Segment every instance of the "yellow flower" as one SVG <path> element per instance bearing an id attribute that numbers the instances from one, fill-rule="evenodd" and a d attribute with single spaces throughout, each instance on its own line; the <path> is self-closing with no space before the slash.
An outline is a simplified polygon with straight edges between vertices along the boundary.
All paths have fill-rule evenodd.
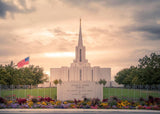
<path id="1" fill-rule="evenodd" d="M 61 101 L 56 101 L 56 105 L 61 105 Z"/>
<path id="2" fill-rule="evenodd" d="M 37 102 L 37 104 L 41 104 L 41 102 Z"/>
<path id="3" fill-rule="evenodd" d="M 101 103 L 101 106 L 108 106 L 108 103 Z"/>
<path id="4" fill-rule="evenodd" d="M 67 103 L 65 100 L 64 104 L 68 104 Z"/>
<path id="5" fill-rule="evenodd" d="M 117 103 L 117 106 L 121 106 L 121 103 Z"/>
<path id="6" fill-rule="evenodd" d="M 55 105 L 55 102 L 54 101 L 50 101 L 51 104 L 54 105 Z"/>
<path id="7" fill-rule="evenodd" d="M 83 101 L 78 102 L 78 105 L 80 105 L 85 101 L 81 100 Z"/>
<path id="8" fill-rule="evenodd" d="M 130 103 L 126 100 L 124 101 L 123 101 L 119 104 L 117 105 L 124 107 L 124 106 L 128 106 L 132 104 Z"/>
<path id="9" fill-rule="evenodd" d="M 29 103 L 28 101 L 28 106 L 31 107 L 33 106 L 33 102 L 31 100 Z"/>
<path id="10" fill-rule="evenodd" d="M 75 108 L 76 107 L 75 104 L 71 104 L 70 106 L 71 108 Z"/>
<path id="11" fill-rule="evenodd" d="M 46 102 L 43 101 L 41 104 L 43 105 L 47 105 Z"/>
<path id="12" fill-rule="evenodd" d="M 137 105 L 136 108 L 137 110 L 140 106 L 141 108 L 141 105 Z"/>
<path id="13" fill-rule="evenodd" d="M 10 104 L 14 101 L 8 101 L 8 104 Z"/>
<path id="14" fill-rule="evenodd" d="M 136 106 L 140 105 L 139 102 L 137 102 L 132 106 Z"/>
<path id="15" fill-rule="evenodd" d="M 89 106 L 93 103 L 90 101 L 86 103 L 88 104 L 86 105 L 90 105 Z"/>
<path id="16" fill-rule="evenodd" d="M 32 100 L 27 100 L 27 103 L 32 102 Z"/>

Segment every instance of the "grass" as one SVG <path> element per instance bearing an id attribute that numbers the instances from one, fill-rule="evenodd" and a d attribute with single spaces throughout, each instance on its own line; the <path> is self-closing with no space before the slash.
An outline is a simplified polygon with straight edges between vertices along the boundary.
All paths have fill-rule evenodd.
<path id="1" fill-rule="evenodd" d="M 57 88 L 35 88 L 33 89 L 15 89 L 11 90 L 13 89 L 7 90 L 2 90 L 0 95 L 3 97 L 12 97 L 12 95 L 16 95 L 16 97 L 21 98 L 25 98 L 29 95 L 34 96 L 38 96 L 47 97 L 47 96 L 52 98 L 56 98 L 57 92 Z"/>
<path id="2" fill-rule="evenodd" d="M 119 98 L 125 97 L 130 98 L 134 98 L 136 99 L 141 97 L 146 98 L 150 95 L 156 97 L 160 97 L 160 91 L 147 90 L 133 89 L 117 88 L 103 88 L 103 97 L 105 98 L 109 98 L 111 96 L 117 96 Z M 20 98 L 24 98 L 28 96 L 26 95 L 37 96 L 47 97 L 46 96 L 53 98 L 56 98 L 57 92 L 57 88 L 35 88 L 33 89 L 19 89 L 1 90 L 0 92 L 0 96 L 3 97 L 12 97 L 12 95 L 16 95 L 16 97 Z"/>
<path id="3" fill-rule="evenodd" d="M 109 98 L 111 96 L 115 96 L 119 98 L 125 97 L 130 98 L 137 99 L 141 97 L 146 98 L 148 98 L 148 96 L 159 97 L 160 97 L 160 91 L 156 90 L 150 90 L 136 89 L 119 88 L 103 88 L 103 97 L 105 98 Z"/>

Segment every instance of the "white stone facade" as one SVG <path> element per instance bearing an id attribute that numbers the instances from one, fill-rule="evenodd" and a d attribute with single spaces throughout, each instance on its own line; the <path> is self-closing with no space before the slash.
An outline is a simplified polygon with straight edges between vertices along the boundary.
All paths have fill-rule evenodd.
<path id="1" fill-rule="evenodd" d="M 57 79 L 57 80 L 61 79 L 62 80 L 62 84 L 57 85 L 57 99 L 60 100 L 64 101 L 65 100 L 72 100 L 77 99 L 81 100 L 85 98 L 99 98 L 101 101 L 103 98 L 103 86 L 98 83 L 97 82 L 101 79 L 103 79 L 107 81 L 107 84 L 109 84 L 111 80 L 111 68 L 101 68 L 98 66 L 91 67 L 90 63 L 88 63 L 88 61 L 86 58 L 86 51 L 85 46 L 83 46 L 82 36 L 81 27 L 81 21 L 80 23 L 80 27 L 78 45 L 75 49 L 75 58 L 71 64 L 71 66 L 69 67 L 53 68 L 50 69 L 50 82 L 52 82 Z"/>
<path id="2" fill-rule="evenodd" d="M 83 66 L 79 68 L 80 67 L 77 66 L 73 67 L 67 67 L 55 68 L 51 68 L 50 71 L 51 72 L 50 81 L 52 82 L 57 79 L 61 79 L 63 82 L 68 81 L 94 81 L 98 82 L 100 79 L 104 79 L 108 82 L 112 81 L 111 80 L 111 68 L 107 68 L 93 67 L 89 67 Z M 80 71 L 81 73 L 81 78 L 80 75 Z"/>
<path id="3" fill-rule="evenodd" d="M 91 99 L 95 98 L 99 98 L 101 101 L 103 98 L 103 89 L 102 85 L 96 84 L 95 82 L 85 81 L 71 81 L 69 82 L 65 82 L 60 85 L 57 86 L 57 100 L 65 101 L 66 100 L 72 100 L 76 99 L 79 100 L 83 100 L 85 98 L 91 98 Z"/>
<path id="4" fill-rule="evenodd" d="M 66 66 L 59 68 L 51 68 L 50 71 L 50 81 L 52 82 L 57 79 L 61 79 L 63 81 L 61 82 L 72 81 L 96 81 L 96 82 L 100 80 L 100 79 L 104 79 L 108 82 L 112 81 L 111 80 L 111 68 L 101 68 L 98 66 L 91 67 L 90 63 L 88 63 L 88 60 L 86 58 L 86 51 L 85 46 L 83 46 L 82 36 L 81 27 L 81 23 L 80 25 L 79 38 L 78 42 L 78 46 L 76 46 L 75 51 L 75 58 L 71 64 L 71 66 L 69 67 L 64 67 Z"/>

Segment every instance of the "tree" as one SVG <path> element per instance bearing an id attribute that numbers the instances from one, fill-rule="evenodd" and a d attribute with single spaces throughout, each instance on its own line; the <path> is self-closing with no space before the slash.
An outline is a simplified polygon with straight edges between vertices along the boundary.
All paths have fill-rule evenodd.
<path id="1" fill-rule="evenodd" d="M 115 77 L 115 81 L 119 84 L 124 84 L 125 86 L 128 85 L 132 85 L 141 83 L 139 77 L 139 69 L 137 67 L 133 66 L 129 67 L 131 68 L 124 69 L 120 71 L 119 71 Z"/>
<path id="2" fill-rule="evenodd" d="M 62 83 L 62 80 L 60 78 L 58 82 L 61 86 Z"/>
<path id="3" fill-rule="evenodd" d="M 124 69 L 120 71 L 116 74 L 115 79 L 115 80 L 118 84 L 122 84 L 127 85 L 127 82 L 126 84 L 127 81 L 124 81 L 129 74 L 129 69 Z"/>
<path id="4" fill-rule="evenodd" d="M 11 61 L 11 64 L 0 67 L 2 68 L 0 72 L 0 75 L 1 79 L 0 80 L 4 80 L 1 82 L 4 82 L 8 85 L 12 85 L 13 83 L 15 71 L 12 65 L 13 65 Z"/>
<path id="5" fill-rule="evenodd" d="M 58 82 L 58 80 L 57 79 L 52 82 L 57 86 Z"/>
<path id="6" fill-rule="evenodd" d="M 133 80 L 133 78 L 137 76 L 137 67 L 133 66 L 131 66 L 128 70 L 126 78 L 123 80 L 123 83 L 126 85 L 134 85 L 135 84 Z"/>
<path id="7" fill-rule="evenodd" d="M 26 69 L 30 71 L 30 76 L 32 76 L 32 85 L 36 85 L 40 83 L 46 82 L 48 78 L 47 79 L 47 75 L 43 73 L 43 68 L 41 68 L 38 66 L 34 67 L 32 64 L 31 66 L 27 67 L 29 69 Z"/>
<path id="8" fill-rule="evenodd" d="M 133 66 L 129 67 L 131 68 L 124 69 L 118 72 L 115 77 L 115 81 L 120 84 L 129 85 L 127 84 L 131 85 L 136 84 L 148 85 L 159 84 L 160 82 L 160 55 L 154 54 L 156 53 L 151 53 L 150 56 L 146 56 L 140 59 L 139 58 L 139 63 L 137 67 Z"/>
<path id="9" fill-rule="evenodd" d="M 138 66 L 141 71 L 140 76 L 139 74 L 139 78 L 141 78 L 144 82 L 144 84 L 148 84 L 150 85 L 155 84 L 159 84 L 160 82 L 160 55 L 154 54 L 156 53 L 151 53 L 150 56 L 147 56 L 147 55 L 141 59 L 139 59 L 139 63 Z"/>
<path id="10" fill-rule="evenodd" d="M 100 79 L 98 82 L 101 86 L 102 83 L 104 87 L 105 86 L 107 82 L 105 79 Z"/>
<path id="11" fill-rule="evenodd" d="M 15 65 L 12 60 L 10 64 L 4 66 L 0 65 L 0 84 L 10 85 L 14 84 L 15 85 L 36 85 L 44 82 L 47 81 L 47 76 L 43 73 L 43 69 L 38 66 L 31 65 L 28 67 L 21 68 L 19 69 L 15 68 Z"/>

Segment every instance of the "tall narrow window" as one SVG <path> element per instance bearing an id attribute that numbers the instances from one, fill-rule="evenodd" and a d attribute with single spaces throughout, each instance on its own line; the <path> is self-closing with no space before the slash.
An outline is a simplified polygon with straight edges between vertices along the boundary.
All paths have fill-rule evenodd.
<path id="1" fill-rule="evenodd" d="M 81 61 L 81 48 L 80 50 L 80 63 Z"/>
<path id="2" fill-rule="evenodd" d="M 80 81 L 82 77 L 82 72 L 80 68 Z"/>
<path id="3" fill-rule="evenodd" d="M 93 68 L 92 70 L 92 82 L 93 80 Z"/>
<path id="4" fill-rule="evenodd" d="M 69 80 L 69 69 L 68 71 L 68 82 Z"/>

